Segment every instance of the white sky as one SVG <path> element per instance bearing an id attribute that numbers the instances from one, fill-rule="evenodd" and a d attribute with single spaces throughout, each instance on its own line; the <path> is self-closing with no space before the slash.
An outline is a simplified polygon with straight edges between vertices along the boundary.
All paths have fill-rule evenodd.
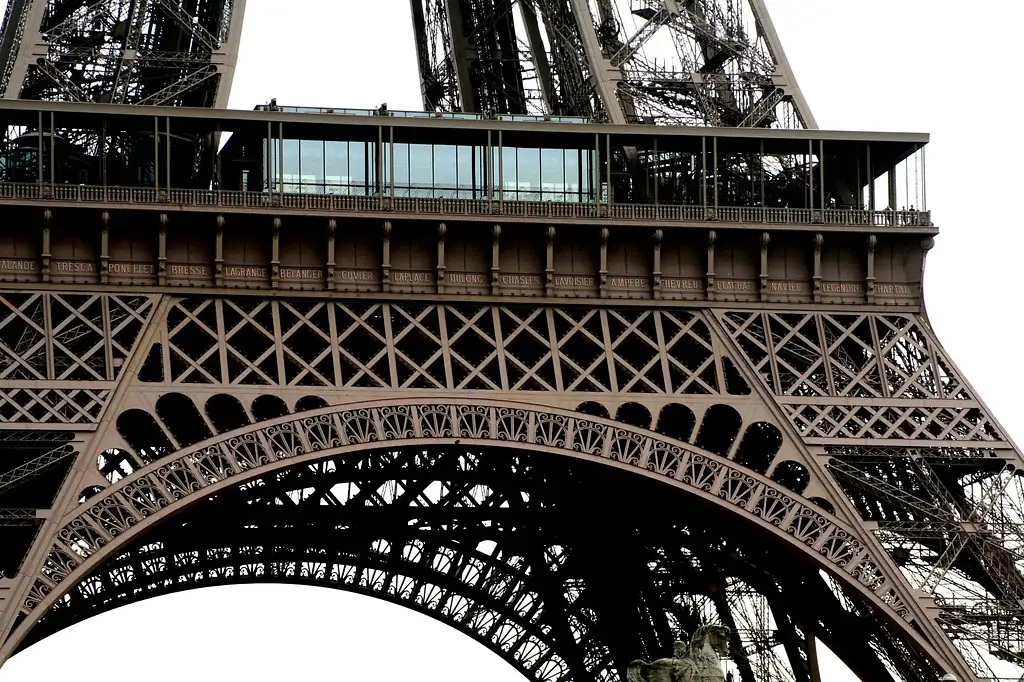
<path id="1" fill-rule="evenodd" d="M 1014 387 L 1024 384 L 1024 366 L 1012 360 L 1020 344 L 1014 292 L 1020 287 L 1022 247 L 1020 107 L 1011 102 L 1019 88 L 1019 31 L 1024 21 L 1024 7 L 1010 0 L 766 0 L 804 93 L 822 128 L 930 132 L 934 139 L 928 150 L 928 203 L 942 232 L 928 260 L 926 289 L 931 320 L 951 355 L 1012 436 L 1024 437 Z M 474 641 L 428 618 L 387 603 L 332 590 L 271 585 L 215 588 L 159 598 L 114 611 L 63 631 L 12 659 L 3 669 L 4 682 L 36 682 L 53 679 L 87 682 L 210 680 L 373 680 L 377 682 L 508 682 L 521 679 L 515 671 Z M 391 109 L 419 109 L 418 86 L 407 0 L 248 0 L 241 54 L 230 106 L 244 109 L 276 97 L 280 104 L 371 107 L 386 101 Z M 839 682 L 850 678 L 830 664 L 824 679 Z"/>

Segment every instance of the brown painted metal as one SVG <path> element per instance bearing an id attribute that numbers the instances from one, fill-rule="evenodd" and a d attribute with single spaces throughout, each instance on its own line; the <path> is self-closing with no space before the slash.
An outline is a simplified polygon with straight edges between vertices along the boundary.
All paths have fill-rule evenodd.
<path id="1" fill-rule="evenodd" d="M 922 309 L 922 273 L 935 230 L 925 213 L 890 214 L 878 225 L 873 212 L 736 209 L 735 215 L 648 214 L 634 206 L 611 204 L 606 217 L 571 206 L 486 202 L 284 195 L 279 207 L 261 193 L 5 184 L 0 191 L 0 436 L 21 459 L 0 469 L 0 521 L 18 529 L 39 518 L 12 572 L 0 579 L 0 661 L 39 636 L 137 597 L 112 597 L 151 575 L 153 595 L 168 587 L 159 575 L 194 550 L 202 575 L 183 586 L 275 578 L 365 591 L 427 612 L 479 638 L 535 679 L 606 679 L 633 657 L 659 657 L 670 633 L 616 633 L 607 602 L 530 611 L 523 601 L 526 565 L 461 549 L 444 563 L 439 543 L 458 541 L 454 529 L 392 556 L 425 572 L 400 590 L 398 563 L 377 564 L 371 551 L 351 580 L 337 557 L 329 568 L 287 569 L 288 555 L 259 557 L 259 571 L 246 573 L 243 547 L 217 549 L 226 538 L 174 535 L 175 523 L 209 504 L 235 504 L 256 480 L 269 487 L 316 464 L 319 477 L 340 476 L 346 462 L 365 457 L 405 472 L 460 459 L 466 471 L 498 460 L 460 452 L 499 453 L 538 481 L 579 470 L 582 481 L 614 480 L 618 493 L 603 502 L 618 515 L 617 496 L 642 505 L 639 491 L 671 489 L 672 505 L 657 510 L 722 537 L 741 556 L 755 541 L 792 561 L 785 570 L 751 560 L 740 570 L 725 553 L 715 569 L 740 581 L 720 590 L 706 575 L 695 599 L 724 620 L 747 618 L 736 661 L 745 680 L 770 680 L 770 661 L 788 659 L 794 680 L 818 679 L 803 662 L 820 636 L 861 675 L 887 675 L 877 658 L 882 650 L 907 680 L 948 672 L 973 680 L 982 670 L 965 642 L 1012 658 L 1017 572 L 1001 557 L 1016 527 L 997 518 L 1017 480 L 1021 456 L 934 338 Z M 5 502 L 30 480 L 51 485 L 51 498 L 35 507 Z M 471 558 L 507 577 L 509 582 L 462 579 Z M 969 583 L 984 586 L 966 609 L 942 596 Z M 558 543 L 530 548 L 533 576 Z M 812 591 L 825 570 L 835 612 Z M 774 630 L 785 653 L 756 649 Z M 313 567 L 320 550 L 287 545 Z M 556 621 L 573 631 L 569 640 L 550 632 Z M 672 609 L 645 593 L 650 612 Z M 227 399 L 238 405 L 236 421 L 225 420 Z M 650 536 L 645 543 L 672 545 L 676 537 Z M 208 543 L 174 554 L 174 542 Z M 472 485 L 512 485 L 493 475 Z M 441 580 L 445 598 L 423 598 Z M 39 433 L 32 456 L 20 440 Z"/>

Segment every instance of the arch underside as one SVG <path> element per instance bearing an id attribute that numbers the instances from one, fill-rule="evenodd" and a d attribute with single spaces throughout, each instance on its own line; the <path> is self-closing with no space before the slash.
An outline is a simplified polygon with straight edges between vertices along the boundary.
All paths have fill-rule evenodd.
<path id="1" fill-rule="evenodd" d="M 900 639 L 899 631 L 826 576 L 805 556 L 706 500 L 613 467 L 495 445 L 413 444 L 331 454 L 266 472 L 225 487 L 150 526 L 112 553 L 48 611 L 22 646 L 103 611 L 157 595 L 211 585 L 256 582 L 302 583 L 362 592 L 422 611 L 481 641 L 530 678 L 545 680 L 617 680 L 630 660 L 668 655 L 673 640 L 705 621 L 723 621 L 736 629 L 731 666 L 743 681 L 810 680 L 805 639 L 818 636 L 865 680 L 893 680 L 882 659 L 904 680 L 934 679 L 934 669 Z M 775 636 L 764 642 L 765 618 Z"/>

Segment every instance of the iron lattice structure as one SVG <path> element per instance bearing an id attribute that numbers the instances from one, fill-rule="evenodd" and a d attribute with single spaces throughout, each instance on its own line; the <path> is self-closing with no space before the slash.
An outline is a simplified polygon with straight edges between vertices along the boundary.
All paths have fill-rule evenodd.
<path id="1" fill-rule="evenodd" d="M 763 0 L 519 0 L 412 0 L 424 104 L 430 110 L 541 114 L 593 117 L 616 123 L 635 122 L 736 127 L 815 127 L 814 119 L 797 85 Z"/>
<path id="2" fill-rule="evenodd" d="M 738 127 L 816 127 L 762 0 L 411 0 L 423 102 L 427 110 L 580 116 L 616 123 L 631 122 Z M 245 0 L 100 0 L 91 4 L 74 0 L 14 0 L 8 4 L 0 46 L 0 90 L 4 97 L 64 101 L 212 107 L 225 107 L 237 56 Z"/>
<path id="3" fill-rule="evenodd" d="M 638 651 L 656 655 L 672 638 L 707 621 L 727 622 L 736 632 L 732 662 L 743 681 L 815 680 L 815 637 L 839 654 L 863 679 L 931 680 L 943 671 L 886 619 L 915 620 L 912 588 L 928 592 L 942 610 L 935 622 L 979 667 L 992 665 L 987 645 L 1002 659 L 1016 660 L 1014 542 L 1020 477 L 1007 462 L 1005 440 L 920 319 L 908 315 L 605 309 L 340 302 L 60 293 L 8 294 L 3 298 L 7 384 L 54 375 L 65 389 L 5 389 L 5 436 L 4 531 L 9 546 L 27 546 L 39 526 L 36 509 L 64 480 L 69 512 L 43 543 L 42 565 L 21 608 L 7 611 L 17 629 L 52 604 L 22 646 L 94 614 L 148 597 L 205 585 L 275 581 L 338 587 L 388 599 L 434 616 L 490 646 L 529 677 L 542 680 L 614 679 Z M 108 422 L 99 454 L 75 432 Z M 841 432 L 872 446 L 817 446 Z M 4 573 L 16 577 L 21 557 L 7 553 Z M 829 452 L 825 468 L 799 452 Z M 75 461 L 91 462 L 88 472 L 68 473 Z M 529 395 L 534 407 L 504 396 Z M 830 479 L 848 496 L 828 494 Z M 854 525 L 839 508 L 859 511 Z"/>
<path id="4" fill-rule="evenodd" d="M 0 311 L 0 660 L 71 623 L 140 599 L 208 584 L 296 582 L 363 592 L 427 613 L 483 642 L 531 679 L 618 680 L 630 659 L 666 656 L 673 640 L 711 621 L 731 627 L 729 663 L 743 682 L 820 682 L 815 642 L 822 641 L 864 680 L 1020 679 L 1024 666 L 1024 581 L 1021 571 L 1024 507 L 1021 455 L 944 352 L 924 317 L 919 278 L 934 230 L 926 214 L 876 215 L 872 163 L 886 165 L 882 138 L 830 164 L 854 179 L 826 189 L 824 140 L 765 136 L 776 157 L 725 140 L 720 175 L 718 143 L 644 149 L 602 139 L 590 205 L 506 204 L 485 176 L 486 200 L 399 200 L 379 169 L 373 197 L 292 197 L 266 149 L 284 149 L 284 122 L 268 111 L 266 139 L 233 137 L 239 147 L 264 150 L 266 185 L 223 188 L 214 131 L 161 110 L 144 134 L 126 119 L 66 123 L 94 103 L 224 107 L 237 54 L 244 2 L 18 0 L 9 4 L 0 45 L 2 97 L 81 103 L 25 119 L 7 125 L 0 185 Z M 762 1 L 412 0 L 424 105 L 429 110 L 541 115 L 620 123 L 767 128 L 816 128 Z M 226 280 L 224 215 L 173 260 L 177 226 L 162 212 L 156 234 L 117 239 L 118 220 L 136 229 L 169 199 L 198 224 L 212 205 L 244 227 L 246 256 L 235 261 L 269 285 L 255 295 Z M 326 247 L 318 291 L 280 292 L 288 233 Z M 430 216 L 481 223 L 503 212 L 513 230 L 477 223 L 493 251 L 479 290 L 444 289 L 480 243 Z M 625 224 L 633 241 L 619 274 L 641 306 L 611 301 L 615 234 Z M 658 206 L 661 172 L 701 206 Z M 557 289 L 558 276 L 601 284 L 568 304 Z M 308 224 L 318 212 L 352 221 L 347 233 L 330 219 L 327 238 Z M 669 271 L 693 297 L 667 295 Z M 379 235 L 379 241 L 336 246 L 355 233 Z M 372 272 L 371 285 L 348 286 L 343 277 Z M 207 280 L 169 280 L 175 266 Z M 401 230 L 431 235 L 403 248 Z M 427 287 L 396 288 L 399 272 Z M 372 134 L 383 167 L 383 126 Z M 306 222 L 282 232 L 280 215 Z M 515 275 L 502 291 L 502 265 Z"/>

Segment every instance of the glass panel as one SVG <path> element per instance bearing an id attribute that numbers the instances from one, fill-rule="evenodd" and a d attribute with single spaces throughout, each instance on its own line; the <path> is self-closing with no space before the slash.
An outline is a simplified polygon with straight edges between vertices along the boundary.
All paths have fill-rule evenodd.
<path id="1" fill-rule="evenodd" d="M 325 192 L 324 185 L 324 142 L 315 140 L 301 140 L 300 145 L 300 161 L 299 168 L 301 191 L 305 193 L 321 194 Z"/>
<path id="2" fill-rule="evenodd" d="M 580 202 L 588 202 L 594 199 L 591 184 L 592 175 L 591 160 L 592 152 L 588 150 L 566 150 L 566 175 L 570 182 L 574 182 L 579 189 L 576 200 Z"/>
<path id="3" fill-rule="evenodd" d="M 409 178 L 406 184 L 409 186 L 409 196 L 420 197 L 433 197 L 433 167 L 432 160 L 433 150 L 432 145 L 420 144 L 409 145 L 408 165 L 409 169 Z"/>
<path id="4" fill-rule="evenodd" d="M 267 161 L 269 153 L 270 162 L 269 166 L 272 170 L 277 168 L 278 158 L 276 142 L 264 139 L 264 147 L 263 164 L 261 168 L 261 175 L 266 176 L 268 166 Z M 263 187 L 264 191 L 270 191 L 276 188 L 275 172 L 271 172 L 270 177 L 264 177 Z"/>
<path id="5" fill-rule="evenodd" d="M 458 167 L 459 159 L 456 146 L 446 145 L 434 145 L 433 150 L 433 196 L 439 197 L 454 198 L 458 196 L 457 190 L 460 171 Z"/>
<path id="6" fill-rule="evenodd" d="M 395 169 L 393 179 L 395 186 L 395 195 L 403 197 L 409 196 L 410 178 L 410 145 L 405 143 L 395 143 L 393 151 Z M 389 160 L 387 152 L 385 155 L 385 173 L 387 176 Z"/>
<path id="7" fill-rule="evenodd" d="M 541 196 L 541 149 L 519 148 L 517 152 L 517 168 L 516 187 L 518 191 L 520 200 L 529 201 L 539 201 Z"/>
<path id="8" fill-rule="evenodd" d="M 567 197 L 565 192 L 570 191 L 566 182 L 566 153 L 559 149 L 545 149 L 541 151 L 540 170 L 540 177 L 542 189 L 541 200 L 546 201 L 559 201 L 574 200 L 571 196 Z"/>
<path id="9" fill-rule="evenodd" d="M 510 201 L 519 200 L 517 182 L 517 148 L 505 147 L 502 154 L 502 171 L 503 175 L 500 179 L 503 184 L 504 194 L 504 199 Z"/>
<path id="10" fill-rule="evenodd" d="M 349 183 L 349 194 L 365 195 L 371 193 L 370 180 L 373 176 L 372 167 L 372 152 L 369 160 L 366 154 L 372 149 L 369 144 L 361 142 L 347 142 L 346 145 L 348 153 Z"/>
<path id="11" fill-rule="evenodd" d="M 283 159 L 284 163 L 283 170 L 283 191 L 287 193 L 297 193 L 301 191 L 301 183 L 299 161 L 299 140 L 286 140 L 283 140 Z M 279 166 L 275 163 L 272 169 L 275 178 L 279 177 L 280 171 Z"/>
<path id="12" fill-rule="evenodd" d="M 348 151 L 349 144 L 345 142 L 327 141 L 325 145 L 325 192 L 331 194 L 347 194 L 351 193 L 348 186 L 350 182 Z"/>
<path id="13" fill-rule="evenodd" d="M 457 198 L 464 199 L 472 199 L 477 198 L 477 191 L 482 185 L 483 174 L 479 163 L 474 162 L 478 155 L 475 153 L 476 147 L 460 146 L 457 149 Z"/>

